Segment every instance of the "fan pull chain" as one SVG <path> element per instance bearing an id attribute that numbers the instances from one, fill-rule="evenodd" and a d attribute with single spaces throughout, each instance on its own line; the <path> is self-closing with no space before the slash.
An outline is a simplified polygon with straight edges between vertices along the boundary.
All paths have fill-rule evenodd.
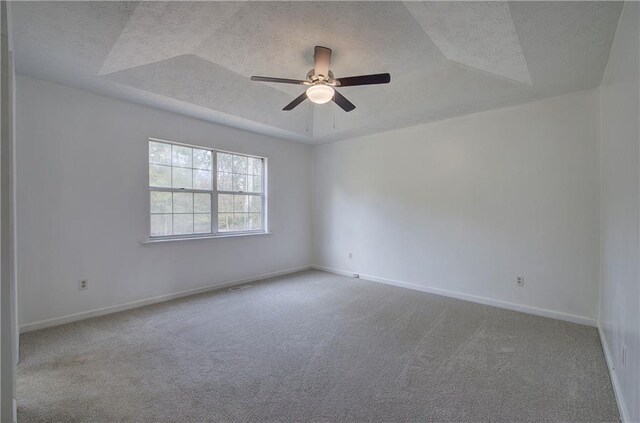
<path id="1" fill-rule="evenodd" d="M 336 108 L 335 104 L 333 108 L 332 106 L 333 112 L 333 129 L 337 128 L 336 127 Z"/>

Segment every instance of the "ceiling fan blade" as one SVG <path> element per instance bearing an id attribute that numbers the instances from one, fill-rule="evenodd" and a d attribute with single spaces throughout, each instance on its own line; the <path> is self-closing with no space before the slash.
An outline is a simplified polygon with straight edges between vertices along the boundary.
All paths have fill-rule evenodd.
<path id="1" fill-rule="evenodd" d="M 278 78 L 259 76 L 251 76 L 251 81 L 265 82 L 282 83 L 300 85 L 305 85 L 308 81 L 292 79 Z"/>
<path id="2" fill-rule="evenodd" d="M 284 111 L 290 111 L 292 110 L 306 99 L 307 99 L 306 90 L 305 92 L 291 102 L 282 109 Z"/>
<path id="3" fill-rule="evenodd" d="M 314 59 L 314 67 L 316 76 L 321 75 L 327 77 L 329 76 L 329 71 L 331 59 L 332 50 L 328 48 L 320 46 L 315 46 Z"/>
<path id="4" fill-rule="evenodd" d="M 370 85 L 375 84 L 385 84 L 390 82 L 390 73 L 382 73 L 380 74 L 376 74 L 338 78 L 335 80 L 340 84 L 336 85 L 338 86 L 344 87 L 349 86 Z"/>
<path id="5" fill-rule="evenodd" d="M 333 101 L 339 106 L 346 112 L 350 112 L 356 108 L 356 106 L 338 92 L 334 90 L 334 94 Z"/>

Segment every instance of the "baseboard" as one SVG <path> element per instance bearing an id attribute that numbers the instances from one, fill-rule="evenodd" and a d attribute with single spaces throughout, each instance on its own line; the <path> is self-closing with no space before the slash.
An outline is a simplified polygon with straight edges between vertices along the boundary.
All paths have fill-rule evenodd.
<path id="1" fill-rule="evenodd" d="M 359 273 L 360 279 L 414 290 L 463 300 L 504 309 L 571 322 L 594 327 L 597 327 L 597 321 L 591 318 L 580 316 L 514 303 L 492 299 L 454 291 L 445 290 L 438 288 L 426 287 L 421 285 L 369 275 Z M 324 271 L 345 276 L 353 276 L 355 272 L 336 269 L 324 266 L 312 265 L 313 269 Z"/>
<path id="2" fill-rule="evenodd" d="M 262 274 L 247 278 L 239 279 L 192 289 L 130 302 L 122 304 L 95 309 L 54 318 L 37 321 L 20 325 L 20 333 L 25 333 L 31 331 L 42 329 L 85 319 L 109 314 L 117 312 L 188 296 L 215 290 L 222 289 L 251 282 L 298 272 L 310 269 L 313 266 L 307 265 L 294 268 Z"/>
<path id="3" fill-rule="evenodd" d="M 603 331 L 599 322 L 597 326 L 601 343 L 610 377 L 614 393 L 618 407 L 621 420 L 622 423 L 631 422 L 622 392 L 615 369 L 613 358 L 611 354 Z"/>

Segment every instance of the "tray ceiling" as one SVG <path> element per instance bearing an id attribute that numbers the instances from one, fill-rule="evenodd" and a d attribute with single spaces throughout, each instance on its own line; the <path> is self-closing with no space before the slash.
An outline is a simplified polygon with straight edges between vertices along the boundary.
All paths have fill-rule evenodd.
<path id="1" fill-rule="evenodd" d="M 306 142 L 321 143 L 509 105 L 600 86 L 621 9 L 619 2 L 176 2 L 55 2 L 14 2 L 12 6 L 16 65 L 17 73 L 87 89 L 91 91 L 253 131 Z M 393 77 L 389 85 L 344 88 L 339 90 L 358 107 L 348 114 L 333 104 L 313 105 L 308 101 L 290 113 L 280 109 L 303 91 L 303 87 L 250 82 L 251 74 L 301 79 L 312 66 L 314 45 L 323 45 L 334 49 L 332 68 L 337 77 L 389 71 Z"/>

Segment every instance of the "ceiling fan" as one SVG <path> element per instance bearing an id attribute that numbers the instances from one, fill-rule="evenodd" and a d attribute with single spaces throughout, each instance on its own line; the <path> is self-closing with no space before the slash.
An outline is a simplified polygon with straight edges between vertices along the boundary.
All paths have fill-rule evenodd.
<path id="1" fill-rule="evenodd" d="M 303 102 L 307 98 L 314 103 L 319 104 L 323 104 L 332 100 L 346 112 L 354 110 L 356 106 L 335 90 L 335 87 L 341 87 L 365 85 L 380 84 L 385 84 L 390 82 L 390 73 L 385 73 L 347 77 L 341 78 L 335 78 L 332 72 L 329 68 L 331 60 L 332 50 L 326 47 L 319 46 L 315 46 L 314 63 L 314 68 L 309 71 L 305 80 L 288 79 L 257 76 L 252 76 L 251 81 L 270 82 L 309 86 L 306 91 L 282 109 L 285 111 L 290 111 Z"/>

